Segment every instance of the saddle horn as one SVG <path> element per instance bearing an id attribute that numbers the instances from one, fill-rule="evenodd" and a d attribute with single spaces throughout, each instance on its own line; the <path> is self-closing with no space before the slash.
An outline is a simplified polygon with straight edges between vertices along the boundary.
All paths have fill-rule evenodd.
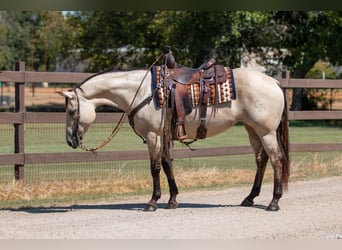
<path id="1" fill-rule="evenodd" d="M 166 46 L 164 51 L 164 55 L 163 60 L 165 64 L 167 67 L 168 68 L 172 69 L 177 67 L 177 64 L 175 58 L 173 54 L 170 46 Z"/>

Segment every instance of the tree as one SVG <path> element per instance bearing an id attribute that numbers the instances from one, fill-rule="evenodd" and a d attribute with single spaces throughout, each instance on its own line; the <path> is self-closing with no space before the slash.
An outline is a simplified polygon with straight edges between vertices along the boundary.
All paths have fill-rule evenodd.
<path id="1" fill-rule="evenodd" d="M 166 45 L 170 45 L 176 55 L 178 62 L 188 66 L 198 66 L 211 56 L 216 56 L 218 63 L 225 63 L 234 66 L 239 66 L 241 49 L 257 48 L 256 40 L 261 44 L 263 38 L 256 35 L 255 31 L 262 27 L 268 16 L 263 12 L 240 12 L 218 11 L 205 12 L 191 11 L 125 12 L 104 12 L 94 11 L 92 12 L 79 12 L 75 15 L 83 30 L 79 38 L 82 49 L 82 58 L 89 61 L 91 70 L 98 71 L 114 65 L 119 66 L 145 66 L 151 63 L 162 51 Z M 125 47 L 125 54 L 120 53 L 122 47 Z M 251 35 L 255 35 L 251 40 Z"/>
<path id="2" fill-rule="evenodd" d="M 5 19 L 5 17 L 4 12 L 0 12 L 0 48 L 1 46 L 0 55 L 0 69 L 8 69 L 7 66 L 7 62 L 11 60 L 12 60 L 11 55 L 11 51 L 9 46 L 7 46 L 7 42 L 6 44 L 8 30 L 7 26 L 4 19 Z"/>
<path id="3" fill-rule="evenodd" d="M 0 68 L 9 70 L 14 68 L 15 61 L 21 60 L 25 61 L 28 69 L 35 70 L 55 70 L 56 59 L 59 55 L 62 58 L 66 58 L 74 43 L 74 36 L 78 30 L 67 23 L 61 12 L 55 11 L 39 11 L 35 12 L 29 11 L 11 11 L 9 12 L 0 12 L 0 44 L 2 48 L 0 52 Z"/>
<path id="4" fill-rule="evenodd" d="M 75 32 L 76 29 L 71 26 L 66 22 L 64 17 L 62 13 L 58 11 L 48 11 L 41 13 L 40 19 L 41 17 L 41 25 L 38 27 L 36 32 L 37 36 L 36 43 L 36 47 L 39 52 L 39 57 L 40 65 L 43 69 L 45 71 L 55 70 L 57 58 L 65 58 L 72 47 L 73 37 L 77 32 Z"/>
<path id="5" fill-rule="evenodd" d="M 21 60 L 28 61 L 30 54 L 30 42 L 31 12 L 0 12 L 0 25 L 1 29 L 0 42 L 1 46 L 0 59 L 0 68 L 6 70 L 14 70 L 15 61 Z"/>
<path id="6" fill-rule="evenodd" d="M 283 32 L 280 34 L 283 38 L 282 42 L 278 44 L 278 48 L 283 47 L 289 51 L 282 61 L 292 73 L 292 76 L 296 78 L 304 78 L 309 71 L 315 64 L 320 59 L 329 61 L 333 64 L 340 64 L 342 51 L 342 19 L 341 12 L 330 12 L 332 11 L 322 12 L 313 11 L 311 12 L 275 12 L 273 18 L 274 21 L 278 27 L 284 27 Z M 294 89 L 293 93 L 291 110 L 302 110 L 306 106 L 307 109 L 311 107 L 305 105 L 309 102 L 307 89 Z"/>
<path id="7" fill-rule="evenodd" d="M 72 23 L 77 24 L 81 27 L 81 31 L 78 37 L 81 51 L 81 58 L 88 61 L 89 65 L 87 70 L 92 71 L 99 71 L 107 69 L 114 66 L 119 67 L 125 67 L 128 63 L 131 66 L 143 66 L 143 59 L 134 57 L 134 56 L 141 48 L 145 49 L 144 44 L 144 36 L 146 33 L 148 23 L 153 19 L 153 14 L 148 12 L 116 12 L 110 11 L 106 12 L 98 11 L 85 11 L 75 13 Z"/>

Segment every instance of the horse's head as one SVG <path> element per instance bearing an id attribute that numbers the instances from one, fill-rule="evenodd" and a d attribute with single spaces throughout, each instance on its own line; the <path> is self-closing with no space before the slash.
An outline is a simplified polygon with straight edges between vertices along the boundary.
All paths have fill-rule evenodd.
<path id="1" fill-rule="evenodd" d="M 62 92 L 57 93 L 66 98 L 65 104 L 66 114 L 66 141 L 69 146 L 73 148 L 79 147 L 82 143 L 83 137 L 96 117 L 95 106 L 91 101 L 83 97 L 82 92 L 77 89 L 73 90 Z"/>

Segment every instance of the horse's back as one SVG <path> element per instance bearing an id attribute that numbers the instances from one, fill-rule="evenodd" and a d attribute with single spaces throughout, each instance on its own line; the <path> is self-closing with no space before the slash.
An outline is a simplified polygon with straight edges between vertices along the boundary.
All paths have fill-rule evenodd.
<path id="1" fill-rule="evenodd" d="M 233 71 L 235 80 L 238 81 L 239 85 L 245 85 L 251 88 L 258 87 L 265 87 L 274 88 L 278 90 L 280 86 L 278 81 L 274 78 L 271 77 L 264 73 L 254 70 L 246 68 L 234 68 Z"/>
<path id="2" fill-rule="evenodd" d="M 284 107 L 284 97 L 283 92 L 277 80 L 263 73 L 257 71 L 244 68 L 238 68 L 233 70 L 236 85 L 238 105 L 242 113 L 242 120 L 250 125 L 264 127 L 268 130 L 272 130 L 277 128 L 281 118 Z"/>

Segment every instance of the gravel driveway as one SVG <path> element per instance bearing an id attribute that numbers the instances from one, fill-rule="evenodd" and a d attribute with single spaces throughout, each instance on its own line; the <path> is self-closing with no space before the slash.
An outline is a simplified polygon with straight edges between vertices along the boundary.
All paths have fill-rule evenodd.
<path id="1" fill-rule="evenodd" d="M 162 208 L 167 202 L 168 194 L 164 194 L 159 204 L 159 209 L 155 212 L 145 212 L 141 211 L 150 196 L 130 197 L 119 201 L 93 204 L 16 210 L 0 210 L 0 239 L 69 239 L 73 238 L 82 239 L 175 239 L 302 239 L 342 239 L 342 176 L 312 181 L 298 182 L 290 182 L 288 191 L 279 202 L 281 210 L 277 212 L 268 212 L 264 210 L 271 198 L 273 185 L 264 185 L 260 196 L 256 198 L 254 207 L 240 207 L 239 204 L 248 193 L 250 187 L 234 188 L 210 191 L 181 192 L 178 199 L 180 206 L 177 210 L 167 210 Z"/>

